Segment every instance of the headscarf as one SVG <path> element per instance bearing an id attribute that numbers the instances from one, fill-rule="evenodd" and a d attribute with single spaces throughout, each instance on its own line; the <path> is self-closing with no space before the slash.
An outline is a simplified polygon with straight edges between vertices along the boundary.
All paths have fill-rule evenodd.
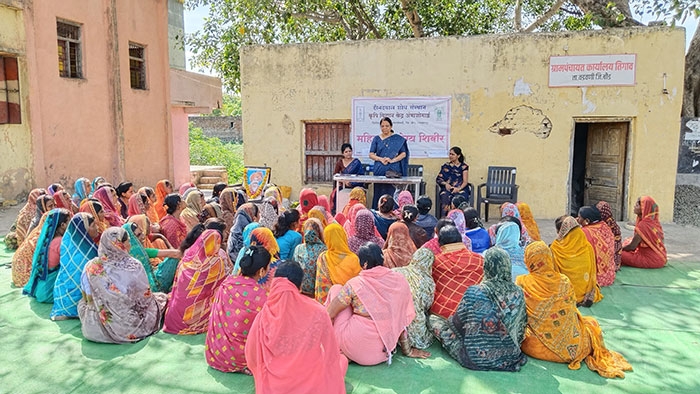
<path id="1" fill-rule="evenodd" d="M 63 189 L 62 185 L 58 184 L 50 184 L 46 189 L 48 195 L 53 196 L 54 196 L 54 194 Z"/>
<path id="2" fill-rule="evenodd" d="M 170 182 L 167 180 L 161 180 L 157 182 L 155 189 L 156 197 L 156 202 L 154 206 L 159 220 L 163 218 L 167 213 L 166 209 L 164 206 L 164 200 L 168 193 L 166 189 L 166 183 Z"/>
<path id="3" fill-rule="evenodd" d="M 271 283 L 273 277 L 280 258 L 280 248 L 271 230 L 261 226 L 252 230 L 250 245 L 254 245 L 263 246 L 269 253 L 271 257 L 271 262 L 269 266 L 266 275 L 258 280 L 258 284 L 262 286 L 267 290 L 269 290 Z"/>
<path id="4" fill-rule="evenodd" d="M 304 271 L 304 278 L 302 282 L 302 292 L 313 297 L 315 289 L 315 283 L 318 257 L 327 249 L 323 239 L 323 227 L 319 220 L 310 217 L 304 224 L 303 229 L 303 243 L 297 246 L 293 255 L 293 259 L 299 263 Z"/>
<path id="5" fill-rule="evenodd" d="M 622 240 L 621 235 L 621 231 L 619 226 L 616 221 L 613 217 L 611 208 L 609 204 L 605 201 L 601 201 L 596 204 L 601 216 L 601 220 L 605 222 L 611 230 L 614 236 L 615 254 L 614 258 L 616 267 L 619 270 L 621 263 Z"/>
<path id="6" fill-rule="evenodd" d="M 410 261 L 416 248 L 412 240 L 407 226 L 401 222 L 394 222 L 389 228 L 386 242 L 383 247 L 384 251 L 384 266 L 390 268 L 406 266 Z"/>
<path id="7" fill-rule="evenodd" d="M 40 233 L 33 256 L 32 263 L 32 269 L 28 283 L 24 287 L 22 293 L 34 297 L 40 302 L 52 303 L 54 282 L 57 274 L 57 268 L 50 272 L 49 263 L 49 251 L 50 245 L 54 238 L 59 225 L 59 221 L 62 213 L 67 212 L 63 209 L 57 208 L 48 212 Z"/>
<path id="8" fill-rule="evenodd" d="M 81 202 L 89 197 L 90 191 L 90 179 L 83 177 L 76 179 L 74 186 L 75 193 L 72 196 L 72 198 L 74 203 L 79 206 Z"/>
<path id="9" fill-rule="evenodd" d="M 524 263 L 524 249 L 519 245 L 520 236 L 520 232 L 517 224 L 510 222 L 505 222 L 497 230 L 495 247 L 498 247 L 506 251 L 509 256 L 512 270 L 512 277 L 515 278 L 520 275 L 527 274 L 527 270 Z"/>
<path id="10" fill-rule="evenodd" d="M 366 209 L 363 205 L 357 204 L 351 207 L 348 212 L 347 216 L 347 220 L 343 226 L 344 229 L 348 237 L 352 237 L 355 233 L 355 222 L 357 214 L 362 210 Z"/>
<path id="11" fill-rule="evenodd" d="M 447 217 L 452 220 L 455 224 L 455 226 L 458 230 L 462 238 L 462 242 L 466 245 L 469 250 L 471 250 L 471 240 L 466 234 L 466 222 L 463 211 L 459 209 L 453 209 L 448 212 Z"/>
<path id="12" fill-rule="evenodd" d="M 62 208 L 67 209 L 72 217 L 73 213 L 73 206 L 71 198 L 69 193 L 64 190 L 61 190 L 54 193 L 53 196 L 57 208 Z"/>
<path id="13" fill-rule="evenodd" d="M 517 202 L 517 208 L 521 216 L 521 222 L 523 226 L 525 226 L 530 237 L 533 241 L 537 241 L 541 240 L 539 229 L 528 204 L 524 202 Z"/>
<path id="14" fill-rule="evenodd" d="M 397 198 L 397 202 L 399 211 L 403 208 L 404 205 L 412 204 L 414 203 L 413 198 L 413 196 L 410 191 L 406 190 L 402 190 L 399 194 Z"/>
<path id="15" fill-rule="evenodd" d="M 361 270 L 358 257 L 349 248 L 346 234 L 342 227 L 336 223 L 330 223 L 324 230 L 324 240 L 328 249 L 324 254 L 331 280 L 335 284 L 344 284 L 351 278 L 359 274 Z"/>
<path id="16" fill-rule="evenodd" d="M 355 254 L 364 243 L 371 242 L 377 244 L 380 248 L 384 247 L 385 243 L 384 239 L 378 234 L 374 222 L 374 216 L 371 211 L 365 208 L 361 208 L 357 213 L 354 222 L 354 234 L 348 238 L 349 249 Z"/>
<path id="17" fill-rule="evenodd" d="M 260 225 L 269 229 L 272 230 L 278 220 L 278 215 L 271 203 L 267 201 L 263 201 L 260 207 L 260 217 L 259 221 Z"/>
<path id="18" fill-rule="evenodd" d="M 323 206 L 319 205 L 315 207 L 308 211 L 307 218 L 315 218 L 319 220 L 322 224 L 324 229 L 329 222 L 333 222 L 335 220 L 328 213 L 328 212 Z"/>
<path id="19" fill-rule="evenodd" d="M 305 188 L 301 190 L 300 194 L 299 207 L 301 211 L 302 215 L 306 215 L 309 211 L 313 207 L 318 205 L 318 197 L 316 192 L 312 189 L 308 188 Z"/>
<path id="20" fill-rule="evenodd" d="M 352 189 L 349 194 L 349 201 L 342 211 L 342 215 L 348 216 L 349 209 L 356 204 L 360 204 L 366 207 L 366 193 L 364 188 L 358 186 Z"/>
<path id="21" fill-rule="evenodd" d="M 225 188 L 221 193 L 219 197 L 219 204 L 221 205 L 222 213 L 222 218 L 226 224 L 228 232 L 232 228 L 237 207 L 237 202 L 238 196 L 234 188 Z"/>
<path id="22" fill-rule="evenodd" d="M 521 214 L 516 205 L 512 203 L 507 202 L 501 205 L 501 216 L 504 217 L 508 216 L 516 218 L 521 224 L 521 244 L 526 245 L 531 242 L 531 238 L 529 234 L 526 226 L 522 223 Z"/>
<path id="23" fill-rule="evenodd" d="M 83 202 L 81 206 L 79 211 L 86 213 L 91 214 L 95 220 L 97 224 L 99 234 L 95 241 L 97 244 L 99 241 L 101 236 L 104 232 L 110 225 L 106 219 L 101 219 L 98 214 L 96 207 L 99 207 L 102 212 L 103 210 L 102 205 L 97 201 L 92 201 L 88 200 Z"/>
<path id="24" fill-rule="evenodd" d="M 264 195 L 265 199 L 269 198 L 275 201 L 277 207 L 280 213 L 284 210 L 283 205 L 283 201 L 282 194 L 280 188 L 275 185 L 268 184 L 265 190 Z"/>
<path id="25" fill-rule="evenodd" d="M 50 206 L 50 202 L 53 202 L 55 206 L 55 202 L 53 197 L 47 194 L 39 196 L 36 201 L 36 210 L 34 218 L 32 219 L 28 228 L 27 233 L 31 232 L 35 228 L 37 227 L 43 215 L 48 211 Z"/>
<path id="26" fill-rule="evenodd" d="M 99 176 L 98 176 L 93 179 L 91 186 L 90 197 L 92 197 L 97 190 L 101 184 L 106 183 L 106 181 L 103 177 Z"/>
<path id="27" fill-rule="evenodd" d="M 318 197 L 318 206 L 322 207 L 326 210 L 325 211 L 330 213 L 331 212 L 330 203 L 328 197 L 325 195 L 321 195 L 319 196 Z"/>
<path id="28" fill-rule="evenodd" d="M 667 260 L 667 252 L 664 243 L 664 235 L 662 227 L 659 221 L 659 209 L 652 197 L 646 196 L 642 196 L 640 199 L 641 215 L 637 217 L 634 233 L 638 234 L 647 246 L 665 261 Z"/>
<path id="29" fill-rule="evenodd" d="M 208 218 L 214 218 L 223 219 L 223 212 L 220 204 L 214 202 L 206 203 L 203 207 L 200 213 L 200 222 L 204 223 Z"/>
<path id="30" fill-rule="evenodd" d="M 185 199 L 187 206 L 180 215 L 180 220 L 187 225 L 187 231 L 189 231 L 196 225 L 200 222 L 199 216 L 203 208 L 203 199 L 201 193 L 197 189 L 193 189 L 192 191 L 188 193 Z"/>
<path id="31" fill-rule="evenodd" d="M 597 302 L 603 298 L 596 280 L 596 270 L 595 253 L 577 221 L 572 216 L 568 216 L 563 219 L 557 238 L 551 245 L 551 251 L 554 258 L 555 268 L 561 273 L 567 276 L 573 285 L 578 303 Z"/>
<path id="32" fill-rule="evenodd" d="M 115 206 L 112 200 L 112 195 L 111 193 L 115 190 L 111 187 L 102 187 L 95 192 L 93 196 L 101 203 L 106 219 L 111 226 L 119 227 L 123 225 L 124 222 L 122 217 L 120 216 L 119 211 Z"/>
<path id="33" fill-rule="evenodd" d="M 98 246 L 88 233 L 90 215 L 82 211 L 73 216 L 61 240 L 60 257 L 60 265 L 54 288 L 54 301 L 51 313 L 52 318 L 59 316 L 78 317 L 78 303 L 82 297 L 80 283 L 81 274 L 88 261 L 98 256 Z"/>
<path id="34" fill-rule="evenodd" d="M 121 227 L 109 227 L 104 233 L 101 238 L 98 250 L 98 254 L 105 265 L 109 265 L 123 270 L 132 271 L 143 271 L 142 264 L 137 260 L 133 258 L 125 248 L 124 243 L 120 240 L 124 238 L 125 234 L 128 235 L 125 229 Z"/>
<path id="35" fill-rule="evenodd" d="M 30 226 L 34 217 L 38 212 L 37 205 L 37 199 L 41 196 L 46 194 L 45 189 L 37 188 L 31 191 L 28 196 L 27 201 L 23 208 L 19 212 L 16 222 L 15 228 L 15 232 L 17 239 L 17 245 L 19 246 L 27 236 L 29 232 Z"/>
<path id="36" fill-rule="evenodd" d="M 520 287 L 514 284 L 511 272 L 511 260 L 508 253 L 500 248 L 496 247 L 488 250 L 484 253 L 484 276 L 480 285 L 486 295 L 496 307 L 500 309 L 502 319 L 506 326 L 509 334 L 514 343 L 519 347 L 523 339 L 524 327 L 527 321 L 527 316 L 526 309 L 522 308 L 517 310 L 504 309 L 504 307 L 509 306 L 514 298 L 520 298 L 521 303 L 524 297 L 523 291 Z"/>
<path id="37" fill-rule="evenodd" d="M 186 182 L 181 185 L 178 190 L 179 194 L 184 198 L 185 198 L 185 195 L 189 189 L 194 188 L 196 188 L 196 185 L 194 183 L 190 182 Z"/>
<path id="38" fill-rule="evenodd" d="M 129 198 L 128 209 L 128 216 L 132 216 L 142 214 L 146 214 L 146 208 L 143 202 L 142 195 L 139 193 L 135 193 Z"/>
<path id="39" fill-rule="evenodd" d="M 234 265 L 233 274 L 235 275 L 239 274 L 240 264 L 246 250 L 250 247 L 251 243 L 252 231 L 260 227 L 260 224 L 257 222 L 252 222 L 246 225 L 242 233 L 243 247 L 239 251 Z"/>

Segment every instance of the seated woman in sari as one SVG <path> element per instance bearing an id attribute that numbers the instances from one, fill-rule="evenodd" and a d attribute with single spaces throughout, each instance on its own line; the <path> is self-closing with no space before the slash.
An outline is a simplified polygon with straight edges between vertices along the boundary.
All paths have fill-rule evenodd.
<path id="1" fill-rule="evenodd" d="M 26 238 L 28 234 L 30 225 L 37 211 L 37 199 L 46 193 L 45 189 L 33 189 L 29 194 L 26 203 L 20 211 L 15 222 L 11 228 L 9 233 L 4 236 L 5 244 L 9 250 L 16 250 Z"/>
<path id="2" fill-rule="evenodd" d="M 72 201 L 71 196 L 68 192 L 64 190 L 60 190 L 53 195 L 56 204 L 56 208 L 63 208 L 68 210 L 72 216 L 73 214 L 78 212 L 78 208 Z"/>
<path id="3" fill-rule="evenodd" d="M 46 194 L 40 195 L 37 199 L 36 210 L 28 228 L 28 233 L 35 229 L 38 225 L 44 214 L 52 209 L 56 208 L 56 203 L 52 196 Z"/>
<path id="4" fill-rule="evenodd" d="M 155 189 L 156 197 L 156 203 L 153 205 L 159 220 L 163 218 L 166 214 L 165 199 L 169 194 L 173 193 L 173 187 L 172 183 L 168 180 L 163 179 L 157 182 Z"/>
<path id="5" fill-rule="evenodd" d="M 60 253 L 62 237 L 66 230 L 70 219 L 72 215 L 66 208 L 57 208 L 48 212 L 41 231 L 33 257 L 32 269 L 28 283 L 23 287 L 23 294 L 35 298 L 38 302 L 45 303 L 53 303 L 53 295 L 54 285 L 60 264 Z"/>
<path id="6" fill-rule="evenodd" d="M 150 203 L 147 196 L 145 194 L 137 193 L 133 193 L 129 198 L 128 202 L 127 211 L 127 218 L 131 216 L 137 215 L 146 214 L 148 210 L 148 204 Z"/>
<path id="7" fill-rule="evenodd" d="M 599 211 L 601 216 L 601 220 L 607 224 L 611 231 L 614 237 L 614 253 L 615 270 L 619 271 L 621 264 L 622 243 L 621 232 L 620 228 L 613 216 L 611 207 L 606 201 L 599 201 L 596 205 L 596 207 Z"/>
<path id="8" fill-rule="evenodd" d="M 507 221 L 511 221 L 517 223 L 521 232 L 520 239 L 520 244 L 524 247 L 532 241 L 527 229 L 522 222 L 520 213 L 516 205 L 508 202 L 505 203 L 500 206 L 501 214 L 501 218 L 499 222 L 489 227 L 488 232 L 491 238 L 492 245 L 495 243 L 495 235 L 499 225 Z"/>
<path id="9" fill-rule="evenodd" d="M 172 193 L 165 198 L 166 216 L 162 217 L 159 223 L 162 233 L 173 247 L 178 247 L 186 237 L 188 231 L 185 223 L 180 220 L 180 216 L 186 205 L 179 195 Z"/>
<path id="10" fill-rule="evenodd" d="M 233 267 L 226 253 L 221 248 L 221 232 L 214 230 L 205 230 L 197 239 L 193 246 L 186 251 L 178 267 L 165 316 L 163 331 L 168 333 L 180 335 L 190 335 L 204 333 L 207 329 L 211 307 L 216 290 L 223 281 L 231 272 Z"/>
<path id="11" fill-rule="evenodd" d="M 102 205 L 105 217 L 110 226 L 118 227 L 124 225 L 124 219 L 120 216 L 118 198 L 115 189 L 110 186 L 104 186 L 95 191 L 94 196 Z"/>
<path id="12" fill-rule="evenodd" d="M 298 210 L 290 210 L 284 212 L 278 217 L 277 222 L 273 228 L 273 233 L 280 249 L 280 259 L 285 260 L 291 257 L 295 249 L 302 241 L 302 235 L 297 231 L 299 228 L 299 220 L 300 216 Z"/>
<path id="13" fill-rule="evenodd" d="M 96 176 L 91 183 L 91 188 L 89 196 L 89 198 L 93 198 L 94 193 L 104 184 L 108 184 L 104 177 L 100 176 Z"/>
<path id="14" fill-rule="evenodd" d="M 272 287 L 265 305 L 252 323 L 245 348 L 245 359 L 255 382 L 255 392 L 259 394 L 299 392 L 304 393 L 321 392 L 331 394 L 345 393 L 344 377 L 349 362 L 341 353 L 328 315 L 322 306 L 299 293 L 303 274 L 301 267 L 293 261 L 288 261 L 281 264 L 272 283 Z"/>
<path id="15" fill-rule="evenodd" d="M 251 233 L 250 245 L 252 246 L 256 245 L 264 247 L 270 255 L 271 259 L 266 275 L 262 277 L 258 280 L 258 284 L 262 286 L 267 292 L 270 289 L 271 283 L 278 265 L 282 262 L 279 253 L 280 250 L 276 240 L 271 230 L 262 226 L 253 230 Z"/>
<path id="16" fill-rule="evenodd" d="M 447 213 L 454 197 L 459 195 L 464 197 L 468 201 L 470 196 L 468 186 L 468 177 L 469 167 L 465 162 L 464 156 L 460 147 L 454 146 L 450 150 L 448 155 L 449 161 L 442 165 L 441 169 L 436 179 L 436 183 L 440 188 L 439 196 L 440 200 L 440 211 L 443 215 Z"/>
<path id="17" fill-rule="evenodd" d="M 577 305 L 589 307 L 594 303 L 600 301 L 603 297 L 597 284 L 596 273 L 595 251 L 586 238 L 577 221 L 572 216 L 563 216 L 555 220 L 555 225 L 558 232 L 557 239 L 550 245 L 554 260 L 554 267 L 558 272 L 567 276 L 574 288 Z"/>
<path id="18" fill-rule="evenodd" d="M 33 262 L 33 258 L 45 220 L 48 215 L 48 212 L 41 217 L 37 227 L 32 230 L 24 241 L 19 247 L 12 257 L 11 272 L 11 276 L 14 286 L 19 287 L 23 287 L 28 283 L 32 270 Z"/>
<path id="19" fill-rule="evenodd" d="M 401 349 L 405 356 L 419 358 L 426 358 L 430 356 L 429 352 L 411 347 L 405 328 L 412 322 L 416 315 L 413 304 L 411 291 L 407 281 L 402 275 L 384 266 L 381 249 L 376 245 L 371 243 L 362 246 L 358 252 L 359 261 L 362 269 L 358 276 L 352 278 L 344 285 L 334 285 L 330 290 L 326 305 L 342 352 L 349 359 L 361 365 L 376 365 L 386 361 L 391 365 L 392 353 L 400 340 Z"/>
<path id="20" fill-rule="evenodd" d="M 373 172 L 373 176 L 386 176 L 388 172 L 390 175 L 407 176 L 408 174 L 409 150 L 407 140 L 399 134 L 395 134 L 392 128 L 393 124 L 390 118 L 384 117 L 380 122 L 381 134 L 373 138 L 370 145 L 369 158 L 374 161 Z M 393 196 L 395 191 L 394 185 L 388 184 L 375 183 L 374 188 L 372 208 L 378 208 L 380 196 L 387 195 Z"/>
<path id="21" fill-rule="evenodd" d="M 186 226 L 186 231 L 190 231 L 194 226 L 200 223 L 200 214 L 205 204 L 202 193 L 198 190 L 194 189 L 188 193 L 185 199 L 186 206 L 181 213 L 180 219 Z"/>
<path id="22" fill-rule="evenodd" d="M 468 207 L 464 212 L 465 220 L 467 229 L 465 233 L 470 240 L 471 241 L 472 249 L 475 253 L 482 253 L 491 247 L 491 240 L 489 234 L 484 228 L 476 209 L 472 207 Z"/>
<path id="23" fill-rule="evenodd" d="M 232 229 L 234 222 L 235 215 L 237 207 L 237 202 L 238 195 L 234 188 L 225 188 L 221 193 L 219 199 L 219 203 L 221 207 L 222 211 L 222 218 L 227 226 L 226 233 L 229 234 Z"/>
<path id="24" fill-rule="evenodd" d="M 662 268 L 667 263 L 667 254 L 664 242 L 664 235 L 662 227 L 659 221 L 659 211 L 658 206 L 652 198 L 648 196 L 642 196 L 637 201 L 634 207 L 634 212 L 637 216 L 633 237 L 623 242 L 621 261 L 622 265 L 640 268 Z"/>
<path id="25" fill-rule="evenodd" d="M 74 193 L 72 196 L 72 201 L 75 206 L 80 207 L 82 202 L 88 198 L 90 193 L 90 181 L 88 178 L 83 177 L 76 179 L 74 186 Z"/>
<path id="26" fill-rule="evenodd" d="M 321 303 L 325 303 L 328 292 L 332 285 L 337 284 L 343 285 L 350 279 L 358 275 L 361 269 L 359 264 L 357 255 L 352 252 L 349 248 L 346 234 L 342 227 L 336 223 L 332 223 L 324 229 L 324 240 L 328 249 L 321 253 L 317 262 L 317 270 L 315 282 L 315 299 Z"/>
<path id="27" fill-rule="evenodd" d="M 99 244 L 100 239 L 105 230 L 110 227 L 110 226 L 106 219 L 102 205 L 97 200 L 89 199 L 84 202 L 81 206 L 79 212 L 87 213 L 91 215 L 95 220 L 96 225 L 98 230 L 97 237 L 93 238 L 96 244 Z"/>
<path id="28" fill-rule="evenodd" d="M 428 248 L 419 248 L 413 255 L 407 266 L 392 269 L 396 272 L 404 276 L 408 282 L 411 292 L 416 316 L 406 329 L 410 346 L 419 349 L 427 349 L 433 342 L 434 338 L 427 324 L 430 307 L 432 306 L 435 292 L 435 283 L 432 277 L 432 267 L 435 255 Z"/>
<path id="29" fill-rule="evenodd" d="M 159 330 L 168 296 L 163 293 L 152 293 L 147 278 L 141 263 L 129 255 L 130 246 L 128 233 L 122 227 L 111 227 L 102 235 L 98 251 L 98 257 L 88 262 L 81 276 L 81 286 L 83 296 L 79 303 L 78 308 L 83 336 L 89 341 L 105 343 L 125 343 L 136 342 L 151 335 Z"/>
<path id="30" fill-rule="evenodd" d="M 253 222 L 248 224 L 243 231 L 243 248 L 239 250 L 235 262 L 232 260 L 234 263 L 234 267 L 232 273 L 234 275 L 240 274 L 240 261 L 241 261 L 245 251 L 251 246 L 251 239 L 253 230 L 261 226 L 258 222 Z"/>
<path id="31" fill-rule="evenodd" d="M 624 372 L 633 369 L 621 354 L 607 349 L 604 343 L 601 329 L 595 318 L 581 315 L 577 307 L 575 291 L 568 277 L 559 273 L 555 270 L 552 253 L 543 241 L 537 241 L 527 247 L 525 253 L 525 261 L 530 273 L 516 279 L 516 284 L 523 288 L 527 313 L 527 326 L 524 339 L 521 346 L 522 351 L 529 356 L 537 359 L 568 364 L 569 369 L 576 370 L 580 368 L 581 361 L 585 361 L 588 367 L 605 378 L 624 377 Z"/>
<path id="32" fill-rule="evenodd" d="M 463 212 L 460 208 L 451 209 L 447 214 L 446 217 L 452 220 L 455 226 L 461 235 L 462 241 L 469 250 L 472 250 L 471 240 L 466 234 L 466 220 Z"/>
<path id="33" fill-rule="evenodd" d="M 521 217 L 521 222 L 526 229 L 532 241 L 536 241 L 541 240 L 538 226 L 535 220 L 530 208 L 528 204 L 524 202 L 517 202 L 516 207 Z"/>
<path id="34" fill-rule="evenodd" d="M 342 225 L 348 237 L 352 237 L 355 233 L 355 227 L 356 227 L 355 223 L 357 216 L 359 212 L 366 209 L 365 207 L 359 204 L 355 204 L 348 212 L 348 215 L 344 224 Z"/>
<path id="35" fill-rule="evenodd" d="M 213 368 L 223 372 L 242 372 L 250 375 L 245 358 L 245 347 L 248 335 L 254 320 L 265 304 L 267 298 L 266 291 L 256 281 L 265 275 L 270 261 L 270 256 L 266 249 L 260 246 L 252 246 L 246 250 L 241 261 L 241 274 L 228 276 L 217 290 L 211 308 L 211 312 L 205 342 L 205 358 L 208 364 Z"/>
<path id="36" fill-rule="evenodd" d="M 327 250 L 323 237 L 323 228 L 319 220 L 314 218 L 310 218 L 304 223 L 303 230 L 303 242 L 295 248 L 293 255 L 293 260 L 299 263 L 304 272 L 304 277 L 301 286 L 302 293 L 313 298 L 315 295 L 315 283 L 317 268 L 317 262 L 320 255 Z"/>
<path id="37" fill-rule="evenodd" d="M 514 281 L 520 275 L 528 274 L 528 271 L 524 263 L 524 249 L 519 245 L 520 235 L 520 231 L 517 225 L 511 222 L 506 222 L 498 228 L 496 236 L 496 243 L 492 248 L 500 248 L 507 252 L 509 256 L 509 260 L 511 264 L 511 275 Z"/>
<path id="38" fill-rule="evenodd" d="M 159 232 L 160 230 L 158 225 L 159 219 L 158 215 L 155 209 L 155 205 L 157 202 L 157 196 L 153 188 L 149 187 L 142 187 L 138 190 L 138 194 L 146 196 L 147 200 L 146 206 L 146 210 L 145 214 L 147 215 L 150 222 L 155 225 L 153 231 Z"/>
<path id="39" fill-rule="evenodd" d="M 96 221 L 90 213 L 78 212 L 70 221 L 61 241 L 60 264 L 53 291 L 54 295 L 53 307 L 50 316 L 52 320 L 61 320 L 78 317 L 78 304 L 81 298 L 80 279 L 82 272 L 89 261 L 97 257 L 98 253 L 98 247 L 94 240 L 99 234 Z"/>
<path id="40" fill-rule="evenodd" d="M 166 293 L 170 291 L 179 260 L 182 256 L 182 252 L 178 249 L 162 249 L 149 247 L 145 242 L 148 239 L 141 226 L 133 222 L 127 222 L 123 227 L 129 235 L 130 241 L 130 255 L 141 262 L 147 275 L 152 291 Z"/>
<path id="41" fill-rule="evenodd" d="M 358 212 L 354 219 L 354 230 L 353 235 L 348 237 L 348 244 L 349 248 L 353 253 L 357 253 L 357 252 L 361 246 L 368 242 L 374 243 L 383 248 L 385 244 L 384 239 L 379 235 L 374 222 L 374 216 L 371 211 L 365 208 L 358 209 Z"/>
<path id="42" fill-rule="evenodd" d="M 475 370 L 518 371 L 528 360 L 521 350 L 521 344 L 524 338 L 527 316 L 523 290 L 512 282 L 511 265 L 507 252 L 495 246 L 484 253 L 484 278 L 480 284 L 470 286 L 459 303 L 456 313 L 446 320 L 434 314 L 430 318 L 430 324 L 445 350 L 464 367 Z"/>
<path id="43" fill-rule="evenodd" d="M 343 143 L 341 147 L 341 152 L 342 156 L 336 163 L 333 171 L 333 175 L 337 174 L 348 175 L 364 175 L 365 173 L 364 166 L 359 159 L 353 157 L 353 151 L 352 146 L 348 143 Z M 330 195 L 330 202 L 329 212 L 334 213 L 336 210 L 336 193 L 338 188 L 334 187 Z M 353 182 L 341 182 L 338 189 L 342 190 L 348 188 L 362 187 L 363 183 Z"/>
<path id="44" fill-rule="evenodd" d="M 371 210 L 374 215 L 375 226 L 382 237 L 386 240 L 389 227 L 400 218 L 394 214 L 394 199 L 389 195 L 383 195 L 379 200 L 379 210 Z"/>
<path id="45" fill-rule="evenodd" d="M 386 242 L 383 247 L 383 265 L 388 268 L 403 267 L 409 263 L 414 253 L 417 249 L 412 240 L 407 226 L 402 222 L 396 222 L 389 227 L 389 229 Z"/>
<path id="46" fill-rule="evenodd" d="M 367 207 L 366 196 L 366 192 L 364 188 L 360 187 L 354 187 L 350 192 L 349 196 L 349 200 L 346 206 L 344 207 L 342 212 L 345 217 L 347 217 L 349 211 L 353 206 L 357 204 L 361 204 L 362 206 Z"/>
<path id="47" fill-rule="evenodd" d="M 413 204 L 407 204 L 402 207 L 401 212 L 401 222 L 405 224 L 409 231 L 409 234 L 413 244 L 417 248 L 422 247 L 430 238 L 424 228 L 416 224 L 416 221 L 419 215 L 419 209 Z"/>
<path id="48" fill-rule="evenodd" d="M 329 223 L 336 222 L 333 216 L 329 214 L 327 210 L 323 206 L 319 205 L 315 207 L 308 211 L 307 220 L 311 218 L 315 218 L 319 220 L 322 224 L 324 229 Z"/>
<path id="49" fill-rule="evenodd" d="M 612 285 L 615 279 L 616 274 L 614 258 L 614 236 L 606 223 L 602 221 L 600 213 L 596 208 L 589 206 L 584 206 L 579 209 L 577 220 L 581 227 L 587 239 L 593 248 L 595 253 L 596 267 L 596 278 L 597 282 L 600 287 Z"/>
<path id="50" fill-rule="evenodd" d="M 240 251 L 244 246 L 243 241 L 243 232 L 250 223 L 257 222 L 259 218 L 259 212 L 257 206 L 252 203 L 243 203 L 236 211 L 234 219 L 234 223 L 229 234 L 229 238 L 227 246 L 227 252 L 232 261 L 237 258 Z"/>

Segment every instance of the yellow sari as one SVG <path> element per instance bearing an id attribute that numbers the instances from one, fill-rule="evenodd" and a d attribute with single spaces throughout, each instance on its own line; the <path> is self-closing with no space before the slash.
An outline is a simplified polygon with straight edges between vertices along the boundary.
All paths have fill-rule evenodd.
<path id="1" fill-rule="evenodd" d="M 554 267 L 556 271 L 567 276 L 573 286 L 576 297 L 576 302 L 585 306 L 589 306 L 593 303 L 600 301 L 603 297 L 597 284 L 595 252 L 576 220 L 568 215 L 563 221 L 556 240 L 551 244 L 551 249 L 554 259 Z"/>

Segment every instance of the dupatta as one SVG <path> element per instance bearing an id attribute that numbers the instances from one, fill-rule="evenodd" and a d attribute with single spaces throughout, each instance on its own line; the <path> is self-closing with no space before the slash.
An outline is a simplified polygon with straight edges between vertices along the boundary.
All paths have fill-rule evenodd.
<path id="1" fill-rule="evenodd" d="M 336 223 L 330 223 L 324 230 L 324 239 L 328 250 L 322 254 L 325 258 L 332 283 L 344 285 L 350 279 L 358 275 L 361 270 L 358 257 L 349 248 L 346 234 L 342 227 Z"/>
<path id="2" fill-rule="evenodd" d="M 667 260 L 667 254 L 664 242 L 664 235 L 662 227 L 659 221 L 659 210 L 658 206 L 652 198 L 648 196 L 643 196 L 640 198 L 641 212 L 641 216 L 638 215 L 634 232 L 639 235 L 646 245 L 656 254 L 665 261 Z"/>

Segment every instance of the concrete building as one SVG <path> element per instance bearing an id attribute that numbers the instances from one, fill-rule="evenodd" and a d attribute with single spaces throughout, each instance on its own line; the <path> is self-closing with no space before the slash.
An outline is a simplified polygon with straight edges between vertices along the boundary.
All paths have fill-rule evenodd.
<path id="1" fill-rule="evenodd" d="M 568 213 L 586 187 L 586 204 L 602 199 L 613 202 L 619 219 L 632 219 L 634 203 L 639 195 L 652 195 L 660 206 L 662 222 L 672 220 L 684 71 L 684 29 L 663 27 L 645 27 L 575 32 L 497 35 L 401 40 L 377 40 L 315 44 L 245 47 L 241 53 L 241 78 L 246 165 L 271 165 L 273 182 L 293 187 L 293 197 L 307 184 L 328 193 L 330 182 L 316 182 L 308 161 L 309 133 L 324 135 L 338 128 L 349 137 L 352 116 L 351 102 L 354 97 L 451 97 L 450 145 L 462 147 L 470 168 L 469 181 L 476 185 L 485 181 L 488 166 L 516 166 L 520 200 L 528 202 L 537 218 L 552 218 Z M 615 86 L 592 86 L 583 82 L 577 87 L 552 82 L 552 71 L 559 71 L 555 57 L 572 60 L 584 55 L 630 58 L 631 81 Z M 412 159 L 411 164 L 422 164 L 430 196 L 443 158 Z M 611 66 L 588 63 L 588 69 Z M 263 142 L 273 134 L 275 144 Z"/>
<path id="2" fill-rule="evenodd" d="M 38 2 L 15 0 L 0 0 L 0 57 L 17 63 L 18 83 L 8 85 L 14 93 L 18 88 L 20 123 L 0 122 L 0 195 L 6 199 L 22 199 L 32 187 L 58 182 L 70 188 L 78 177 L 102 176 L 115 183 L 128 179 L 136 185 L 153 185 L 160 179 L 169 178 L 176 182 L 189 181 L 189 160 L 187 118 L 188 113 L 208 112 L 221 101 L 221 85 L 218 79 L 184 71 L 184 49 L 177 50 L 177 40 L 182 41 L 182 33 L 171 32 L 182 27 L 182 0 L 121 0 Z"/>

